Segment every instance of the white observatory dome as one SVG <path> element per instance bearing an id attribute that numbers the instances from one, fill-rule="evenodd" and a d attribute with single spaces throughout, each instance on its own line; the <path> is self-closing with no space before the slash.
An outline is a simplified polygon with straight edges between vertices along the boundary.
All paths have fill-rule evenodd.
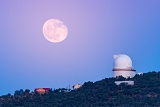
<path id="1" fill-rule="evenodd" d="M 124 54 L 117 54 L 119 55 L 114 55 L 115 62 L 114 63 L 114 69 L 132 69 L 132 61 L 129 56 L 128 56 Z"/>
<path id="2" fill-rule="evenodd" d="M 126 78 L 130 77 L 131 78 L 135 76 L 136 69 L 135 71 L 132 66 L 132 61 L 130 57 L 124 54 L 118 54 L 113 56 L 115 61 L 114 64 L 113 73 L 114 71 L 114 77 L 121 76 L 125 77 Z"/>

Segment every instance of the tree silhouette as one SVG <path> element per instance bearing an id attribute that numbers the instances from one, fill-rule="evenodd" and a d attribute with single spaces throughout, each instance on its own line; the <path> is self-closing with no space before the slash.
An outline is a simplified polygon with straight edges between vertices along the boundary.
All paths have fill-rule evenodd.
<path id="1" fill-rule="evenodd" d="M 112 78 L 106 78 L 99 81 L 93 82 L 90 81 L 83 84 L 82 87 L 76 90 L 71 90 L 69 93 L 66 88 L 62 88 L 51 90 L 46 94 L 30 93 L 30 89 L 26 89 L 24 92 L 23 89 L 17 90 L 15 91 L 14 95 L 9 94 L 1 96 L 0 97 L 0 107 L 54 107 L 106 107 L 159 107 L 160 103 L 160 72 L 156 72 L 154 71 L 152 72 L 145 73 L 142 75 L 137 75 L 136 74 L 134 78 L 128 78 L 126 79 L 121 76 L 120 77 Z M 117 85 L 113 82 L 120 80 L 122 81 L 127 80 L 132 80 L 136 83 L 132 86 L 124 84 Z"/>

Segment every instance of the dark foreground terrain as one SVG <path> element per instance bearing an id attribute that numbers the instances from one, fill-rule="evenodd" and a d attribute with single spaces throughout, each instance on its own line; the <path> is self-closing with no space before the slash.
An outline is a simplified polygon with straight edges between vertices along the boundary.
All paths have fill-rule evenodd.
<path id="1" fill-rule="evenodd" d="M 41 95 L 37 93 L 32 93 L 27 89 L 23 91 L 22 89 L 20 90 L 15 91 L 15 95 L 8 94 L 0 97 L 0 107 L 155 107 L 160 107 L 160 72 L 150 72 L 140 75 L 136 75 L 134 78 L 130 79 L 126 79 L 128 80 L 134 80 L 135 85 L 132 86 L 124 84 L 119 85 L 119 86 L 115 85 L 114 81 L 121 80 L 126 80 L 125 78 L 121 77 L 115 78 L 106 78 L 102 80 L 92 83 L 94 82 L 85 82 L 82 87 L 77 90 L 73 90 L 69 91 L 63 88 L 61 89 L 55 89 L 50 91 L 46 94 Z"/>

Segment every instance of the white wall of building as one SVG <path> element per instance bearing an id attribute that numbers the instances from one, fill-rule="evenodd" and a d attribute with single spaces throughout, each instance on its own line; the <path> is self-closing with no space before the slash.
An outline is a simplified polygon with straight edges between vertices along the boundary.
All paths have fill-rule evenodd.
<path id="1" fill-rule="evenodd" d="M 136 74 L 135 71 L 125 71 L 121 70 L 123 71 L 114 71 L 114 77 L 118 76 L 122 76 L 126 78 L 131 77 L 129 78 L 133 78 L 135 75 Z"/>
<path id="2" fill-rule="evenodd" d="M 117 85 L 121 85 L 119 84 L 124 83 L 127 85 L 134 85 L 134 81 L 115 81 L 116 86 Z"/>

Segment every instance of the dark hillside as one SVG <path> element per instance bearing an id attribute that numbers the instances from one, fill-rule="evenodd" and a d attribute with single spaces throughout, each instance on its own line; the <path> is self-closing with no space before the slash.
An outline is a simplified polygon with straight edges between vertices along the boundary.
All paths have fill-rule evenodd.
<path id="1" fill-rule="evenodd" d="M 10 95 L 10 94 L 3 96 L 0 97 L 0 107 L 155 107 L 153 106 L 158 107 L 160 106 L 160 72 L 147 72 L 149 73 L 145 73 L 142 75 L 137 75 L 133 78 L 129 79 L 130 78 L 126 79 L 122 77 L 114 78 L 106 78 L 102 80 L 92 83 L 94 82 L 85 82 L 82 87 L 77 90 L 73 90 L 70 92 L 66 92 L 65 89 L 60 89 L 52 90 L 47 94 L 39 95 L 38 93 L 32 94 L 27 90 L 23 91 L 23 90 L 16 91 L 14 96 Z M 134 80 L 134 83 L 135 82 L 133 86 L 122 84 L 118 86 L 113 82 L 117 81 L 118 80 Z"/>

